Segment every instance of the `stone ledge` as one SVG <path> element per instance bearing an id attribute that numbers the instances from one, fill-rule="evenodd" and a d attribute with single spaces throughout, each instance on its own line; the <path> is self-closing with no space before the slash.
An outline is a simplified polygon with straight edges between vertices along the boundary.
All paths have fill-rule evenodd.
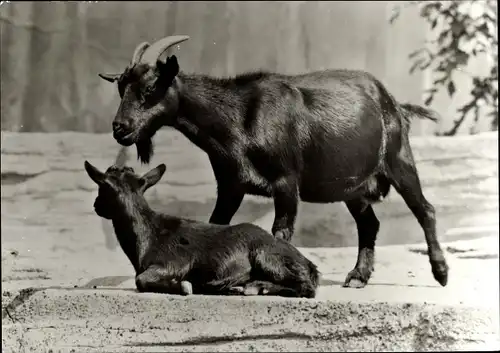
<path id="1" fill-rule="evenodd" d="M 120 290 L 77 290 L 45 289 L 26 295 L 23 302 L 2 319 L 4 353 L 10 346 L 13 352 L 21 348 L 33 351 L 46 351 L 49 347 L 54 351 L 68 352 L 71 348 L 78 352 L 206 351 L 339 351 L 354 350 L 379 351 L 464 350 L 499 349 L 498 315 L 491 309 L 408 303 L 329 301 L 257 297 L 252 298 L 195 296 L 185 297 L 138 293 Z"/>
<path id="2" fill-rule="evenodd" d="M 424 245 L 378 247 L 375 274 L 365 289 L 342 288 L 341 283 L 355 260 L 356 248 L 304 248 L 300 250 L 318 265 L 322 274 L 317 298 L 313 300 L 264 297 L 170 296 L 136 293 L 130 265 L 121 257 L 110 257 L 102 250 L 94 253 L 95 258 L 109 261 L 89 270 L 87 281 L 76 282 L 78 271 L 66 273 L 56 281 L 47 281 L 34 289 L 15 290 L 17 284 L 2 282 L 3 290 L 13 290 L 2 316 L 4 352 L 20 352 L 20 344 L 28 351 L 41 352 L 51 348 L 55 352 L 104 352 L 219 351 L 361 351 L 484 350 L 500 349 L 498 281 L 498 236 L 443 244 L 451 270 L 450 283 L 441 288 L 432 277 Z M 104 268 L 111 277 L 102 277 Z M 482 254 L 496 255 L 486 259 Z M 72 260 L 82 263 L 79 257 Z"/>

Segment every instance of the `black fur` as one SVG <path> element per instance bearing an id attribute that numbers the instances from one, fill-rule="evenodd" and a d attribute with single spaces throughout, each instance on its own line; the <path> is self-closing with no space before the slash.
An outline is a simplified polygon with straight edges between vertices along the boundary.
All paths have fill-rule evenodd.
<path id="1" fill-rule="evenodd" d="M 192 142 L 207 153 L 217 182 L 218 197 L 209 222 L 219 224 L 229 224 L 246 193 L 274 198 L 275 218 L 272 231 L 275 236 L 288 240 L 292 238 L 299 200 L 315 203 L 345 202 L 357 224 L 360 248 L 357 264 L 346 280 L 346 286 L 366 285 L 372 273 L 374 246 L 379 224 L 371 205 L 387 196 L 391 185 L 399 192 L 423 228 L 429 249 L 429 258 L 435 279 L 443 286 L 447 283 L 448 267 L 436 235 L 434 208 L 424 197 L 408 139 L 410 120 L 413 116 L 432 119 L 436 115 L 429 110 L 412 104 L 399 104 L 378 80 L 367 72 L 352 70 L 327 70 L 292 76 L 266 72 L 249 73 L 224 79 L 200 75 L 190 75 L 180 72 L 176 57 L 172 56 L 166 62 L 151 68 L 142 63 L 125 72 L 118 85 L 122 99 L 115 120 L 119 126 L 115 131 L 115 139 L 125 147 L 136 142 L 142 162 L 148 162 L 153 150 L 142 149 L 142 141 L 150 139 L 161 126 L 170 126 L 180 131 Z"/>
<path id="2" fill-rule="evenodd" d="M 121 246 L 136 271 L 136 284 L 139 291 L 183 294 L 180 285 L 183 281 L 190 282 L 194 294 L 252 294 L 262 294 L 314 298 L 317 289 L 319 273 L 316 266 L 299 252 L 294 246 L 284 240 L 276 238 L 257 226 L 248 223 L 235 225 L 217 225 L 169 216 L 156 212 L 150 208 L 143 195 L 147 189 L 158 182 L 167 168 L 162 164 L 140 177 L 135 174 L 132 168 L 112 166 L 102 173 L 85 160 L 85 168 L 90 178 L 99 185 L 98 195 L 94 203 L 95 213 L 104 218 L 112 220 L 116 235 Z"/>

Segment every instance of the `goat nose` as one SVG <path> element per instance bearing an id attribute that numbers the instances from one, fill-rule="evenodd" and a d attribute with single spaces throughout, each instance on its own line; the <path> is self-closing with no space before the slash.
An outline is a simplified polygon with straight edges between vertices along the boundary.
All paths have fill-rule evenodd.
<path id="1" fill-rule="evenodd" d="M 126 124 L 122 122 L 117 122 L 115 121 L 112 123 L 113 131 L 118 131 L 126 128 Z"/>

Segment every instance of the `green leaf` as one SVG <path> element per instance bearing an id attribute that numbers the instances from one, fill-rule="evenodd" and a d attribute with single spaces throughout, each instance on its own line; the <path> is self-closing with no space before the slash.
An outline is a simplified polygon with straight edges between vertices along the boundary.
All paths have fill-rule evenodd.
<path id="1" fill-rule="evenodd" d="M 428 68 L 431 64 L 431 61 L 429 61 L 423 65 L 420 66 L 420 70 L 424 70 Z"/>
<path id="2" fill-rule="evenodd" d="M 426 51 L 428 51 L 428 49 L 426 48 L 421 48 L 419 49 L 414 51 L 409 54 L 408 57 L 409 58 L 411 59 Z"/>
<path id="3" fill-rule="evenodd" d="M 490 76 L 495 77 L 499 76 L 498 75 L 498 65 L 496 65 L 492 67 L 490 71 Z"/>
<path id="4" fill-rule="evenodd" d="M 448 76 L 446 75 L 445 74 L 442 78 L 434 80 L 433 83 L 434 85 L 438 85 L 442 84 L 447 80 Z"/>
<path id="5" fill-rule="evenodd" d="M 483 22 L 481 25 L 476 27 L 476 31 L 478 31 L 482 33 L 487 39 L 489 39 L 493 38 L 494 34 L 490 31 L 486 23 Z"/>
<path id="6" fill-rule="evenodd" d="M 461 50 L 458 50 L 456 54 L 455 59 L 457 63 L 457 65 L 467 65 L 469 58 L 469 54 Z"/>
<path id="7" fill-rule="evenodd" d="M 435 71 L 442 72 L 448 72 L 449 63 L 445 61 L 441 61 L 438 66 L 435 70 Z"/>
<path id="8" fill-rule="evenodd" d="M 429 5 L 425 5 L 421 8 L 420 12 L 420 16 L 425 18 L 429 16 L 430 12 Z"/>
<path id="9" fill-rule="evenodd" d="M 453 81 L 451 79 L 448 83 L 447 89 L 448 91 L 449 96 L 452 97 L 456 91 L 455 85 Z"/>
<path id="10" fill-rule="evenodd" d="M 457 37 L 463 33 L 466 33 L 465 28 L 464 22 L 456 20 L 454 20 L 451 25 L 451 29 L 453 36 Z"/>
<path id="11" fill-rule="evenodd" d="M 398 9 L 396 10 L 394 10 L 389 20 L 389 23 L 392 24 L 397 20 L 400 14 L 400 10 Z"/>
<path id="12" fill-rule="evenodd" d="M 450 47 L 446 46 L 444 46 L 438 51 L 437 56 L 443 56 L 451 50 Z"/>
<path id="13" fill-rule="evenodd" d="M 424 62 L 424 59 L 419 59 L 415 61 L 411 67 L 409 71 L 410 74 L 413 74 L 417 67 L 419 67 L 420 64 Z"/>
<path id="14" fill-rule="evenodd" d="M 437 18 L 436 18 L 432 21 L 431 26 L 432 31 L 434 29 L 435 29 L 436 26 L 438 21 L 437 22 Z"/>
<path id="15" fill-rule="evenodd" d="M 451 32 L 450 30 L 446 30 L 442 32 L 441 33 L 438 37 L 437 41 L 439 45 L 442 45 L 444 41 L 448 36 Z"/>

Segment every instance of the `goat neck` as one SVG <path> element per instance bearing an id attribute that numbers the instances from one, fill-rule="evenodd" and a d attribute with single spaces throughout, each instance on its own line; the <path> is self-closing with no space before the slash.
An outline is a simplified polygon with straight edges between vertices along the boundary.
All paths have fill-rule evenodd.
<path id="1" fill-rule="evenodd" d="M 137 195 L 133 195 L 124 200 L 124 205 L 117 211 L 115 216 L 112 221 L 118 241 L 137 272 L 140 270 L 142 265 L 142 261 L 154 235 L 155 237 L 158 221 L 158 216 L 149 206 L 143 196 Z"/>
<path id="2" fill-rule="evenodd" d="M 243 103 L 238 91 L 229 89 L 224 81 L 201 75 L 189 75 L 181 73 L 176 78 L 179 97 L 179 104 L 178 117 L 173 124 L 175 128 L 185 135 L 189 140 L 211 156 L 218 156 L 229 154 L 228 147 L 241 125 L 240 119 Z"/>

